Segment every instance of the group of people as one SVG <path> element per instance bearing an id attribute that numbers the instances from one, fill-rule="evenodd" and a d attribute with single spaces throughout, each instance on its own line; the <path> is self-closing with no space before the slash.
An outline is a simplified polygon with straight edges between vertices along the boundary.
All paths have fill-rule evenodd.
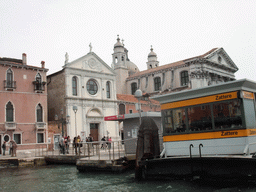
<path id="1" fill-rule="evenodd" d="M 11 140 L 9 144 L 9 153 L 13 158 L 15 156 L 16 157 L 17 144 L 16 143 L 14 140 Z M 6 151 L 7 145 L 6 141 L 5 140 L 2 145 L 3 153 L 4 156 Z"/>
<path id="2" fill-rule="evenodd" d="M 66 136 L 68 137 L 62 137 L 59 141 L 60 153 L 63 154 L 69 154 L 69 146 L 71 142 L 70 137 L 71 136 Z M 75 151 L 75 154 L 81 153 L 81 147 L 83 147 L 83 144 L 80 135 L 77 135 L 79 136 L 73 138 L 73 147 Z M 100 140 L 104 142 L 102 142 L 101 149 L 111 149 L 112 138 L 110 137 L 105 137 L 105 136 Z M 93 147 L 93 138 L 91 134 L 90 133 L 88 137 L 86 137 L 86 142 L 88 142 L 88 148 L 91 150 Z"/>
<path id="3" fill-rule="evenodd" d="M 70 140 L 70 136 L 66 136 L 66 137 L 63 138 L 63 137 L 60 139 L 59 144 L 60 149 L 60 153 L 65 154 L 65 153 L 69 154 L 69 150 Z"/>
<path id="4" fill-rule="evenodd" d="M 112 138 L 110 137 L 106 137 L 104 136 L 101 140 L 102 142 L 101 149 L 111 149 Z"/>

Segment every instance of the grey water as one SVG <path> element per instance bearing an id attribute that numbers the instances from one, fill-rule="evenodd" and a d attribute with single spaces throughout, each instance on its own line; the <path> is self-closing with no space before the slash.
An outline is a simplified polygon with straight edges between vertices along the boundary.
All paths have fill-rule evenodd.
<path id="1" fill-rule="evenodd" d="M 134 172 L 133 170 L 120 174 L 96 172 L 88 172 L 80 173 L 76 168 L 76 166 L 62 166 L 53 165 L 49 166 L 34 168 L 16 168 L 0 169 L 0 192 L 51 192 L 70 192 L 77 191 L 81 192 L 86 191 L 106 192 L 114 191 L 129 192 L 144 191 L 148 192 L 178 191 L 190 191 L 197 192 L 195 191 L 206 192 L 212 191 L 216 192 L 219 191 L 223 192 L 234 191 L 256 191 L 256 186 L 255 182 L 248 184 L 233 184 L 229 186 L 217 185 L 210 182 L 199 182 L 191 180 L 177 179 L 151 179 L 147 181 L 137 182 L 134 178 Z"/>

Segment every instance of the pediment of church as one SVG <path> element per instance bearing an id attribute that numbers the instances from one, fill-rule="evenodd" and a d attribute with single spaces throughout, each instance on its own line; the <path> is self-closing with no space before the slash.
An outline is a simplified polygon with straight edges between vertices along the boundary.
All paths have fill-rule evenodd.
<path id="1" fill-rule="evenodd" d="M 88 54 L 76 60 L 66 64 L 65 66 L 73 68 L 83 69 L 87 71 L 91 71 L 99 73 L 111 74 L 115 74 L 115 73 L 112 68 L 105 63 L 102 59 L 93 52 L 89 52 Z"/>
<path id="2" fill-rule="evenodd" d="M 228 68 L 232 69 L 236 71 L 238 70 L 238 68 L 229 56 L 225 51 L 223 48 L 219 48 L 213 51 L 209 54 L 205 56 L 204 57 L 204 58 L 213 63 L 217 65 L 215 66 L 224 66 Z"/>

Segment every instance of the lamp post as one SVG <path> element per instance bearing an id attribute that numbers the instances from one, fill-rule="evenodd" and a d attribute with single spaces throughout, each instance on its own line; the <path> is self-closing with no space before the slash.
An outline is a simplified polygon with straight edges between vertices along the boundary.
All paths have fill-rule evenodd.
<path id="1" fill-rule="evenodd" d="M 135 93 L 135 97 L 138 99 L 138 103 L 139 107 L 138 105 L 139 111 L 139 116 L 140 126 L 141 124 L 141 106 L 140 101 L 142 97 L 142 91 L 139 89 L 137 89 Z"/>
<path id="2" fill-rule="evenodd" d="M 61 109 L 61 119 L 59 121 L 61 122 L 62 126 L 62 138 L 64 135 L 64 124 L 68 124 L 70 119 L 70 117 L 68 114 L 65 119 L 64 117 L 63 119 L 63 109 Z M 55 118 L 55 120 L 58 121 L 58 116 L 56 113 Z"/>
<path id="3" fill-rule="evenodd" d="M 77 106 L 73 106 L 73 110 L 75 114 L 75 133 L 76 135 L 74 136 L 77 136 L 77 131 L 76 118 L 76 114 L 78 110 Z"/>

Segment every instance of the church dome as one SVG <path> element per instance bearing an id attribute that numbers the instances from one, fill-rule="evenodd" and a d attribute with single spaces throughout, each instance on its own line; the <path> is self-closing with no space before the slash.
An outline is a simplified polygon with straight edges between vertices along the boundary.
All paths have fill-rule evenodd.
<path id="1" fill-rule="evenodd" d="M 136 66 L 133 62 L 129 61 L 127 61 L 126 64 L 127 68 L 129 71 L 129 75 L 135 74 L 136 73 L 140 71 L 138 67 L 137 68 L 137 64 Z"/>

